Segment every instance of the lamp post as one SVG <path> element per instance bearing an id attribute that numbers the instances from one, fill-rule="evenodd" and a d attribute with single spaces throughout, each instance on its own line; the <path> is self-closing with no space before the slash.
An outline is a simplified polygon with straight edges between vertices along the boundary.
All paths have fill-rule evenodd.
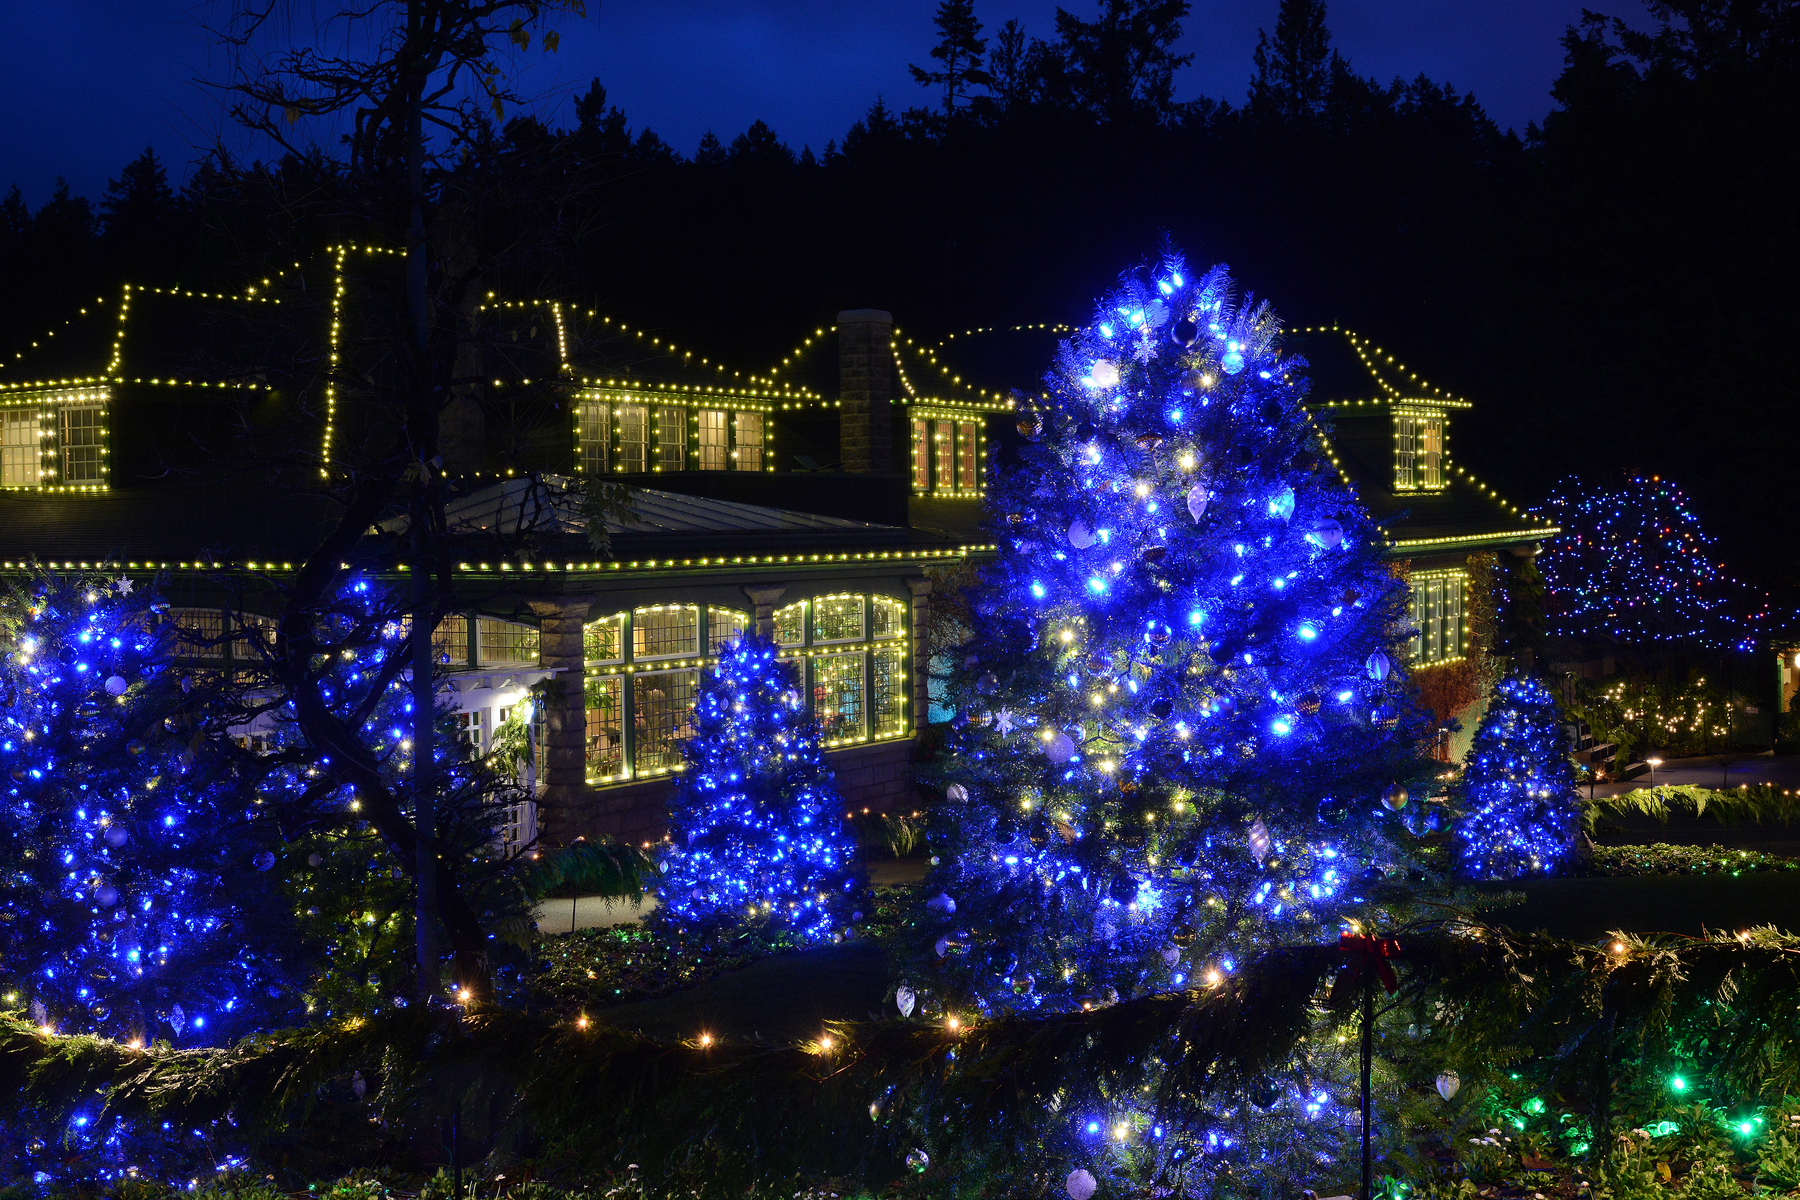
<path id="1" fill-rule="evenodd" d="M 1663 760 L 1660 757 L 1652 756 L 1645 760 L 1650 769 L 1650 776 L 1653 786 L 1655 778 L 1655 769 L 1662 764 Z"/>

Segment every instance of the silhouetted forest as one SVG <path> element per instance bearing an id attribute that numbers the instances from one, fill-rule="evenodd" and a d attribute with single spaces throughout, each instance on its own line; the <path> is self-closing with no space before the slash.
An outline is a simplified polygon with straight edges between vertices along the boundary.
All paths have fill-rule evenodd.
<path id="1" fill-rule="evenodd" d="M 1183 0 L 1104 0 L 1092 21 L 1066 12 L 1039 38 L 1013 24 L 984 31 L 966 0 L 943 0 L 933 62 L 915 70 L 930 106 L 899 111 L 880 100 L 823 153 L 797 153 L 761 121 L 686 158 L 610 104 L 599 81 L 578 101 L 572 129 L 521 117 L 494 131 L 486 151 L 441 173 L 446 195 L 470 172 L 512 173 L 515 194 L 554 179 L 558 205 L 484 208 L 472 218 L 501 230 L 529 222 L 544 249 L 496 268 L 496 292 L 565 295 L 744 368 L 762 370 L 843 306 L 888 307 L 907 332 L 931 340 L 972 326 L 1079 320 L 1121 268 L 1155 255 L 1167 238 L 1197 264 L 1224 261 L 1292 323 L 1341 322 L 1373 337 L 1428 379 L 1479 403 L 1455 425 L 1456 453 L 1521 501 L 1536 502 L 1558 477 L 1639 469 L 1679 478 L 1743 575 L 1794 585 L 1797 502 L 1788 467 L 1797 439 L 1800 231 L 1800 9 L 1785 0 L 1686 0 L 1651 5 L 1658 25 L 1638 31 L 1592 13 L 1564 36 L 1566 60 L 1545 118 L 1518 135 L 1497 129 L 1474 96 L 1424 77 L 1381 83 L 1333 52 L 1320 0 L 1289 0 L 1256 52 L 1256 72 L 1243 103 L 1173 96 Z M 265 163 L 203 162 L 179 193 L 147 152 L 95 204 L 62 190 L 33 214 L 13 191 L 0 206 L 8 286 L 0 291 L 0 320 L 11 343 L 121 279 L 203 286 L 234 283 L 348 232 L 333 197 L 336 167 L 322 155 Z M 985 363 L 983 384 L 1029 385 L 1041 363 Z"/>

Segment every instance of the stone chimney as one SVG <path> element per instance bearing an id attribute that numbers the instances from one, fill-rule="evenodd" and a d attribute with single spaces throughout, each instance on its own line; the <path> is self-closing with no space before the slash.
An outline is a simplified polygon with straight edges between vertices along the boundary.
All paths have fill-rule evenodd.
<path id="1" fill-rule="evenodd" d="M 891 410 L 893 363 L 891 347 L 892 315 L 883 310 L 857 309 L 840 312 L 837 317 L 839 345 L 840 452 L 841 470 L 851 474 L 887 474 L 893 472 Z"/>

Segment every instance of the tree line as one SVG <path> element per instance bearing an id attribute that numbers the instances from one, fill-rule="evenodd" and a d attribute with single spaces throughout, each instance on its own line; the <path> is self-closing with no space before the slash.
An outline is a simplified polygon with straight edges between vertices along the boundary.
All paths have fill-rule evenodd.
<path id="1" fill-rule="evenodd" d="M 1186 0 L 1102 0 L 1092 18 L 1061 10 L 1042 36 L 1014 21 L 986 30 L 971 0 L 943 0 L 931 60 L 913 68 L 925 102 L 903 109 L 882 97 L 836 141 L 797 152 L 761 120 L 728 140 L 710 134 L 686 157 L 611 103 L 597 80 L 561 126 L 527 114 L 488 123 L 457 171 L 509 175 L 509 196 L 560 198 L 486 205 L 478 218 L 532 249 L 492 268 L 493 290 L 565 294 L 749 370 L 762 370 L 841 307 L 885 306 L 908 332 L 931 340 L 968 327 L 1085 319 L 1085 299 L 1170 238 L 1198 263 L 1224 261 L 1293 323 L 1341 322 L 1377 339 L 1424 376 L 1479 403 L 1457 419 L 1457 454 L 1527 503 L 1564 475 L 1624 468 L 1676 476 L 1690 490 L 1740 572 L 1791 585 L 1796 568 L 1774 553 L 1800 514 L 1783 470 L 1795 430 L 1796 265 L 1800 11 L 1780 0 L 1657 0 L 1647 30 L 1589 12 L 1563 35 L 1564 62 L 1543 121 L 1502 131 L 1471 94 L 1426 77 L 1377 81 L 1333 50 L 1324 0 L 1287 0 L 1255 48 L 1248 92 L 1240 102 L 1175 96 Z M 0 205 L 0 237 L 13 280 L 0 303 L 8 341 L 28 341 L 39 318 L 129 277 L 196 286 L 229 282 L 355 229 L 340 163 L 302 148 L 262 163 L 209 158 L 177 192 L 150 151 L 127 166 L 96 205 L 61 189 L 33 214 L 13 191 Z M 1004 354 L 982 365 L 994 382 L 1029 386 L 1047 363 Z"/>

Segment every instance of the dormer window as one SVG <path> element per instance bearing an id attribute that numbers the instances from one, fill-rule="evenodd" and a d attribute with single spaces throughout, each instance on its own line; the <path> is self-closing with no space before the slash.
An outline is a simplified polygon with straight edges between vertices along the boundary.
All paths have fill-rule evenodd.
<path id="1" fill-rule="evenodd" d="M 1397 410 L 1394 414 L 1395 466 L 1395 491 L 1440 490 L 1444 485 L 1445 419 L 1443 413 L 1414 410 Z"/>

